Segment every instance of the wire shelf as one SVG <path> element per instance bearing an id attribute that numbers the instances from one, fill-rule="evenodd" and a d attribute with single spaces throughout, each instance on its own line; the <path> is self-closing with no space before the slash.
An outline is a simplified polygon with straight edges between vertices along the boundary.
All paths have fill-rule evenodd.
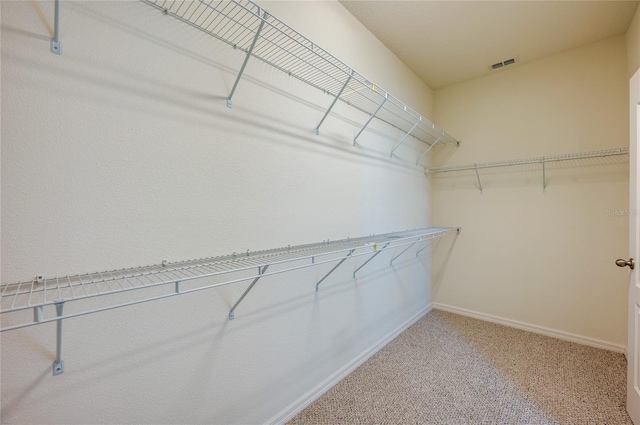
<path id="1" fill-rule="evenodd" d="M 594 158 L 601 158 L 613 156 L 629 155 L 629 147 L 618 148 L 577 153 L 565 154 L 550 156 L 536 157 L 508 160 L 480 163 L 450 166 L 435 168 L 425 170 L 425 173 L 438 173 L 462 171 L 474 170 L 490 168 L 505 167 L 530 164 L 540 164 L 553 162 L 566 161 Z"/>
<path id="2" fill-rule="evenodd" d="M 376 118 L 428 145 L 454 143 L 459 146 L 459 142 L 398 99 L 272 15 L 250 0 L 142 0 L 167 14 L 224 42 L 275 68 L 340 100 L 372 117 Z"/>
<path id="3" fill-rule="evenodd" d="M 432 241 L 458 228 L 427 228 L 416 230 L 312 244 L 260 251 L 159 264 L 125 269 L 48 278 L 37 277 L 31 280 L 0 285 L 0 314 L 14 313 L 30 309 L 35 311 L 33 319 L 23 320 L 19 323 L 7 325 L 3 322 L 1 332 L 93 313 L 250 280 L 318 265 L 342 261 L 347 257 L 370 256 L 374 253 L 403 246 L 410 246 L 423 241 Z M 91 302 L 85 308 L 78 302 L 74 311 L 65 315 L 46 317 L 42 314 L 42 307 L 52 307 L 63 303 L 86 300 L 97 297 L 114 300 L 96 309 Z M 123 301 L 115 295 L 133 291 L 139 294 L 134 300 Z M 189 282 L 190 286 L 180 287 L 180 284 Z M 149 288 L 161 288 L 151 292 Z M 213 281 L 214 276 L 222 278 Z"/>
<path id="4" fill-rule="evenodd" d="M 483 169 L 526 165 L 531 164 L 541 165 L 541 175 L 542 191 L 546 192 L 547 185 L 546 172 L 546 165 L 550 163 L 580 160 L 595 158 L 603 158 L 616 156 L 629 155 L 629 147 L 618 148 L 595 151 L 576 153 L 548 156 L 527 158 L 480 163 L 449 166 L 430 169 L 425 169 L 425 174 L 429 173 L 433 174 L 449 172 L 474 171 L 476 176 L 478 188 L 482 195 L 483 191 L 482 182 L 478 170 Z"/>

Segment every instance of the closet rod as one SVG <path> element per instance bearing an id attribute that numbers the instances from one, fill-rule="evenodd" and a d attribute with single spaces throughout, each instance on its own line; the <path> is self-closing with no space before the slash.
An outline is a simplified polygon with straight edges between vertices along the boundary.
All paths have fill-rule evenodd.
<path id="1" fill-rule="evenodd" d="M 450 166 L 434 168 L 425 170 L 425 174 L 474 170 L 490 168 L 505 167 L 530 164 L 544 164 L 550 162 L 555 162 L 594 158 L 602 158 L 612 156 L 628 155 L 629 151 L 628 147 L 617 148 L 578 153 L 576 153 L 519 159 L 480 163 Z"/>

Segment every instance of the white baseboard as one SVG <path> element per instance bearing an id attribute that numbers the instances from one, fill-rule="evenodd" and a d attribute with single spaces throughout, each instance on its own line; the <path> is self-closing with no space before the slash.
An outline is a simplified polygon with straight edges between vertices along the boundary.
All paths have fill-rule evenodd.
<path id="1" fill-rule="evenodd" d="M 531 324 L 477 312 L 440 303 L 432 303 L 434 309 L 440 310 L 474 318 L 507 326 L 568 341 L 616 352 L 622 353 L 626 355 L 626 347 L 608 342 L 553 329 Z"/>
<path id="2" fill-rule="evenodd" d="M 341 380 L 372 356 L 392 340 L 425 315 L 431 310 L 433 305 L 430 304 L 402 324 L 397 328 L 388 334 L 381 340 L 361 353 L 352 360 L 309 391 L 303 395 L 272 418 L 265 423 L 269 424 L 281 424 L 285 423 L 338 383 Z"/>

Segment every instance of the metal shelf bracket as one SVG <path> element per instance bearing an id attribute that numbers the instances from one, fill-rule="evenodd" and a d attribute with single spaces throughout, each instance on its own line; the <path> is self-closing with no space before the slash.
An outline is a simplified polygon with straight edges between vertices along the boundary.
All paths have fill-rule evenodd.
<path id="1" fill-rule="evenodd" d="M 353 146 L 355 146 L 358 138 L 368 125 L 375 117 L 380 110 L 384 105 L 388 99 L 388 94 L 385 94 L 384 100 L 383 100 L 375 111 L 369 118 L 354 138 L 353 142 Z"/>
<path id="2" fill-rule="evenodd" d="M 376 246 L 378 245 L 374 244 L 374 249 L 375 253 L 353 272 L 353 278 L 355 278 L 356 273 L 383 251 L 390 243 L 391 242 L 387 242 L 379 251 Z"/>
<path id="3" fill-rule="evenodd" d="M 56 322 L 56 359 L 52 365 L 53 377 L 64 373 L 64 362 L 62 359 L 62 319 L 58 319 Z M 64 302 L 60 302 L 55 304 L 57 316 L 61 317 L 63 313 Z"/>
<path id="4" fill-rule="evenodd" d="M 407 251 L 417 243 L 421 241 L 420 240 L 410 244 L 408 247 L 403 250 L 397 255 L 390 260 L 390 266 L 394 265 L 393 264 L 394 259 L 395 260 Z"/>
<path id="5" fill-rule="evenodd" d="M 60 27 L 60 0 L 55 0 L 54 19 L 54 35 L 50 43 L 50 49 L 51 53 L 59 55 L 63 54 L 62 53 L 62 45 L 60 41 L 59 33 Z"/>
<path id="6" fill-rule="evenodd" d="M 435 237 L 437 238 L 432 238 L 428 239 L 429 241 L 426 245 L 418 250 L 417 250 L 416 254 L 416 258 L 418 257 L 420 253 L 430 247 L 435 241 L 439 239 L 439 238 Z M 456 234 L 460 234 L 461 230 L 461 227 L 458 227 L 454 230 L 456 230 Z"/>
<path id="7" fill-rule="evenodd" d="M 546 191 L 546 173 L 545 158 L 543 157 L 541 158 L 542 170 L 542 192 L 545 193 Z"/>
<path id="8" fill-rule="evenodd" d="M 315 288 L 316 292 L 318 291 L 320 283 L 323 281 L 341 265 L 355 250 L 356 249 L 351 249 L 346 256 L 339 261 L 328 273 L 317 282 Z"/>
<path id="9" fill-rule="evenodd" d="M 481 182 L 478 171 L 477 165 L 474 164 L 475 173 L 476 175 L 479 187 L 480 193 L 483 194 L 483 190 Z"/>
<path id="10" fill-rule="evenodd" d="M 319 123 L 316 128 L 316 135 L 319 135 L 319 130 L 322 124 L 344 91 L 351 80 L 353 76 L 353 70 L 349 70 L 349 75 L 347 79 L 339 92 L 332 102 Z"/>
<path id="11" fill-rule="evenodd" d="M 257 31 L 250 47 L 247 53 L 243 63 L 230 93 L 227 99 L 227 107 L 232 108 L 232 99 L 235 91 L 242 76 L 249 59 L 251 56 L 258 39 L 263 28 L 266 20 L 269 16 L 267 12 L 265 12 L 261 20 Z M 261 11 L 258 15 L 262 14 Z"/>
<path id="12" fill-rule="evenodd" d="M 395 145 L 392 149 L 389 157 L 393 157 L 395 151 L 400 145 L 404 143 L 404 142 L 413 131 L 419 124 L 423 120 L 422 116 L 420 116 L 418 121 L 411 128 Z"/>
<path id="13" fill-rule="evenodd" d="M 43 313 L 43 307 L 41 306 L 36 306 L 38 307 L 34 307 L 34 322 L 38 323 L 42 321 Z"/>
<path id="14" fill-rule="evenodd" d="M 436 146 L 440 141 L 445 134 L 444 131 L 430 147 L 416 160 L 416 166 L 419 164 L 420 160 L 428 154 L 430 150 Z"/>
<path id="15" fill-rule="evenodd" d="M 229 313 L 229 320 L 233 320 L 235 316 L 235 310 L 237 307 L 258 281 L 266 271 L 269 265 L 265 265 L 258 268 L 259 276 L 255 278 L 249 286 L 238 300 L 231 309 Z"/>
<path id="16" fill-rule="evenodd" d="M 436 239 L 431 239 L 426 245 L 418 250 L 417 250 L 416 254 L 416 258 L 418 257 L 421 252 L 425 250 L 434 243 Z"/>

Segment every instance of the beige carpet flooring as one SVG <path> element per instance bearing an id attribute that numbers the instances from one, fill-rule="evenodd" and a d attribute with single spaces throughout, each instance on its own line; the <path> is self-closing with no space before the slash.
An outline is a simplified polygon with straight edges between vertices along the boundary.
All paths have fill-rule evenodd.
<path id="1" fill-rule="evenodd" d="M 626 374 L 626 360 L 622 354 L 589 347 L 453 314 L 433 310 L 417 322 L 290 421 L 289 424 L 571 424 L 632 424 L 625 410 Z"/>

